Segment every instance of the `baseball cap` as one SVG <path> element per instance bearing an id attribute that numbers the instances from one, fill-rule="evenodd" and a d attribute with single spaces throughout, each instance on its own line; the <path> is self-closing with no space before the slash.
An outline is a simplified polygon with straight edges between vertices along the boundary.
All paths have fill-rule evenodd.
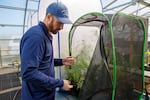
<path id="1" fill-rule="evenodd" d="M 55 16 L 58 20 L 64 24 L 71 24 L 72 23 L 70 19 L 69 20 L 68 9 L 67 8 L 63 3 L 59 2 L 53 2 L 55 3 L 51 3 L 47 8 L 46 13 L 49 13 Z"/>

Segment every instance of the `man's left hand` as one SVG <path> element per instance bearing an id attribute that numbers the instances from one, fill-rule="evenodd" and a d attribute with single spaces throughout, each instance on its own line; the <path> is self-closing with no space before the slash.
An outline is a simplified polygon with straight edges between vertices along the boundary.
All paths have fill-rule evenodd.
<path id="1" fill-rule="evenodd" d="M 74 58 L 70 56 L 65 58 L 62 60 L 63 65 L 68 66 L 70 66 L 76 63 L 76 62 L 75 58 Z"/>

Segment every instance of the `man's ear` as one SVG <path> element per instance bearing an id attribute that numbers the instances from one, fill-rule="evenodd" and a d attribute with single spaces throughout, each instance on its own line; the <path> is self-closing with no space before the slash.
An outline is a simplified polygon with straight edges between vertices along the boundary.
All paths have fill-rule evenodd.
<path id="1" fill-rule="evenodd" d="M 47 18 L 51 23 L 52 19 L 52 15 L 48 13 L 47 16 Z"/>

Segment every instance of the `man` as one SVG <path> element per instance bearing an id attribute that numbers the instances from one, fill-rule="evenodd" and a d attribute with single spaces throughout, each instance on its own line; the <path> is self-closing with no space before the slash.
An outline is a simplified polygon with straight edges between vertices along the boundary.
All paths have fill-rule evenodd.
<path id="1" fill-rule="evenodd" d="M 69 90 L 73 87 L 68 80 L 65 80 L 55 79 L 54 72 L 54 65 L 63 65 L 70 66 L 76 60 L 72 57 L 68 57 L 64 59 L 54 59 L 52 42 L 52 34 L 57 34 L 58 31 L 62 29 L 64 24 L 70 24 L 71 22 L 69 19 L 68 15 L 68 11 L 67 7 L 63 4 L 59 2 L 55 3 L 53 3 L 48 6 L 44 20 L 38 24 L 38 25 L 31 28 L 25 33 L 21 40 L 20 47 L 21 66 L 22 84 L 22 100 L 54 100 L 55 96 L 55 89 L 56 87 L 60 87 L 64 89 L 65 90 Z"/>

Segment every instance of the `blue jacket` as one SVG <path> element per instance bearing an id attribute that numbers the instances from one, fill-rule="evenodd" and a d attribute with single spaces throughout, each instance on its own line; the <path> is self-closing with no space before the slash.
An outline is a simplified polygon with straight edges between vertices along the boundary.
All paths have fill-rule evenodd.
<path id="1" fill-rule="evenodd" d="M 48 30 L 45 25 L 44 23 L 40 22 L 38 25 L 31 28 L 24 34 L 21 40 L 20 45 L 20 49 L 21 67 L 22 85 L 22 100 L 54 100 L 55 94 L 55 88 L 58 87 L 62 87 L 63 85 L 63 80 L 55 79 L 54 66 L 55 65 L 62 65 L 62 59 L 54 59 L 53 56 L 52 35 L 48 35 Z"/>

